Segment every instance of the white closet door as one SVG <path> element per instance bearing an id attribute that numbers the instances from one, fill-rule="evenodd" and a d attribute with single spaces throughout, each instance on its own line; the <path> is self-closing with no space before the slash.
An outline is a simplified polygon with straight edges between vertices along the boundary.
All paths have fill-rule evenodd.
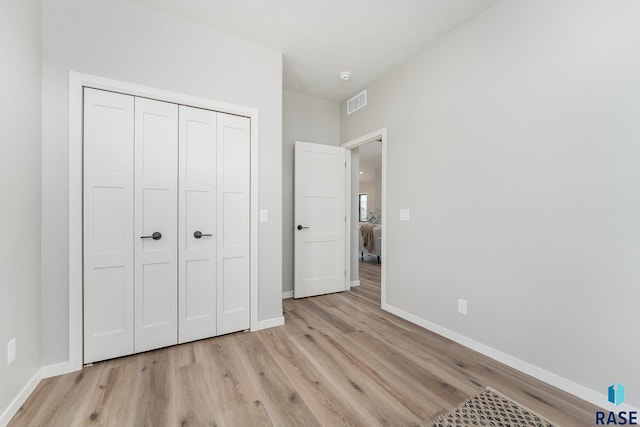
<path id="1" fill-rule="evenodd" d="M 179 331 L 179 343 L 216 336 L 216 221 L 216 112 L 188 107 L 180 106 L 179 137 Z"/>
<path id="2" fill-rule="evenodd" d="M 249 282 L 250 264 L 249 260 L 250 232 L 250 194 L 250 120 L 247 118 L 218 113 L 217 140 L 217 199 L 218 207 L 217 230 L 218 265 L 217 296 L 217 334 L 221 335 L 232 332 L 248 329 L 250 325 Z"/>
<path id="3" fill-rule="evenodd" d="M 84 90 L 84 185 L 83 189 L 84 219 L 84 362 L 89 363 L 134 353 L 134 274 L 132 237 L 134 230 L 133 220 L 134 172 L 134 97 L 91 89 Z"/>
<path id="4" fill-rule="evenodd" d="M 135 103 L 135 320 L 135 351 L 140 352 L 177 343 L 177 214 L 178 140 L 178 105 L 142 98 L 136 98 Z"/>

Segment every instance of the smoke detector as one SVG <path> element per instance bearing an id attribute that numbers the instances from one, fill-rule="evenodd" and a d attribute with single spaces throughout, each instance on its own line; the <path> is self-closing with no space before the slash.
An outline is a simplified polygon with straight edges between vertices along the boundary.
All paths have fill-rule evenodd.
<path id="1" fill-rule="evenodd" d="M 342 71 L 344 72 L 341 72 L 337 75 L 341 78 L 340 79 L 347 81 L 350 80 L 351 74 L 351 73 L 347 71 Z"/>

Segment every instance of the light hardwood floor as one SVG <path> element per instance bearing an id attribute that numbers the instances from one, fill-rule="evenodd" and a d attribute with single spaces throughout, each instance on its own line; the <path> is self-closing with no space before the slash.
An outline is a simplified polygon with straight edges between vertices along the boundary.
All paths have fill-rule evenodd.
<path id="1" fill-rule="evenodd" d="M 44 380 L 12 420 L 10 426 L 242 426 L 413 426 L 424 425 L 489 386 L 563 426 L 592 426 L 596 407 L 381 310 L 380 305 L 379 265 L 372 258 L 372 262 L 361 262 L 361 285 L 348 292 L 298 300 L 289 299 L 284 302 L 286 325 L 254 333 L 239 333 L 99 363 L 78 372 Z"/>

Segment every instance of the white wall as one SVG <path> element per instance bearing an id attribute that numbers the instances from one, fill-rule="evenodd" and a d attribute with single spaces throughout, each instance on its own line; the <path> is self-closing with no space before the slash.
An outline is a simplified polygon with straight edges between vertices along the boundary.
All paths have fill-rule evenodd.
<path id="1" fill-rule="evenodd" d="M 342 110 L 341 141 L 346 141 L 386 126 L 388 139 L 387 303 L 603 394 L 615 380 L 627 386 L 629 404 L 640 406 L 640 344 L 638 339 L 640 284 L 640 2 L 624 0 L 614 2 L 541 0 L 524 2 L 501 2 L 425 49 L 368 88 L 368 106 L 346 118 Z M 456 298 L 468 298 L 469 315 L 457 314 Z M 411 208 L 411 222 L 398 222 L 399 208 Z"/>
<path id="2" fill-rule="evenodd" d="M 381 207 L 380 202 L 376 197 L 378 193 L 376 190 L 376 182 L 374 180 L 363 182 L 359 182 L 359 187 L 358 191 L 360 194 L 367 193 L 367 211 L 372 211 L 376 209 Z"/>
<path id="3" fill-rule="evenodd" d="M 330 145 L 339 145 L 339 104 L 334 102 L 306 95 L 285 89 L 283 95 L 283 158 L 282 162 L 283 186 L 283 276 L 282 292 L 289 292 L 293 290 L 294 248 L 294 207 L 293 203 L 294 167 L 294 141 L 299 141 Z"/>
<path id="4" fill-rule="evenodd" d="M 42 294 L 43 364 L 50 364 L 68 360 L 68 140 L 68 74 L 70 70 L 255 108 L 260 113 L 259 208 L 269 209 L 269 223 L 259 223 L 259 321 L 282 316 L 281 296 L 282 258 L 281 244 L 282 234 L 282 61 L 280 53 L 186 20 L 125 0 L 58 0 L 44 3 L 43 16 L 43 183 Z"/>
<path id="5" fill-rule="evenodd" d="M 0 91 L 2 95 L 0 102 L 0 187 L 2 237 L 0 247 L 0 425 L 2 421 L 2 415 L 19 393 L 34 376 L 40 366 L 40 203 L 41 121 L 41 2 L 37 0 L 5 1 L 0 4 L 0 26 L 2 33 L 0 40 Z M 8 341 L 15 337 L 17 346 L 17 358 L 12 365 L 7 366 L 6 351 Z"/>

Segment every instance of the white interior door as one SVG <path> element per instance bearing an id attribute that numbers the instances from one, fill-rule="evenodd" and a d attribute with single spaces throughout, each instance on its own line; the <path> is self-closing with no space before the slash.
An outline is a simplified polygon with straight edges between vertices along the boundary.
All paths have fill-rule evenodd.
<path id="1" fill-rule="evenodd" d="M 345 252 L 346 248 L 346 210 L 345 206 L 346 152 L 345 148 L 302 142 L 295 142 L 294 184 L 294 213 L 295 219 L 294 258 L 294 297 L 298 298 L 346 290 Z"/>
<path id="2" fill-rule="evenodd" d="M 216 113 L 212 111 L 188 107 L 180 105 L 179 139 L 179 343 L 216 336 L 216 283 L 217 279 L 216 246 L 216 201 L 216 136 Z"/>
<path id="3" fill-rule="evenodd" d="M 135 289 L 135 351 L 140 352 L 171 345 L 177 344 L 177 258 L 177 230 L 178 132 L 178 105 L 142 98 L 135 98 Z"/>
<path id="4" fill-rule="evenodd" d="M 134 320 L 133 316 L 134 284 L 133 247 L 131 240 L 134 228 L 133 220 L 134 174 L 133 156 L 134 148 L 134 97 L 91 89 L 84 89 L 84 165 L 83 209 L 84 223 L 84 362 L 88 363 L 134 353 Z"/>
<path id="5" fill-rule="evenodd" d="M 250 205 L 250 123 L 249 118 L 217 113 L 217 204 L 218 208 L 217 229 L 217 263 L 217 335 L 248 329 L 250 325 Z"/>

